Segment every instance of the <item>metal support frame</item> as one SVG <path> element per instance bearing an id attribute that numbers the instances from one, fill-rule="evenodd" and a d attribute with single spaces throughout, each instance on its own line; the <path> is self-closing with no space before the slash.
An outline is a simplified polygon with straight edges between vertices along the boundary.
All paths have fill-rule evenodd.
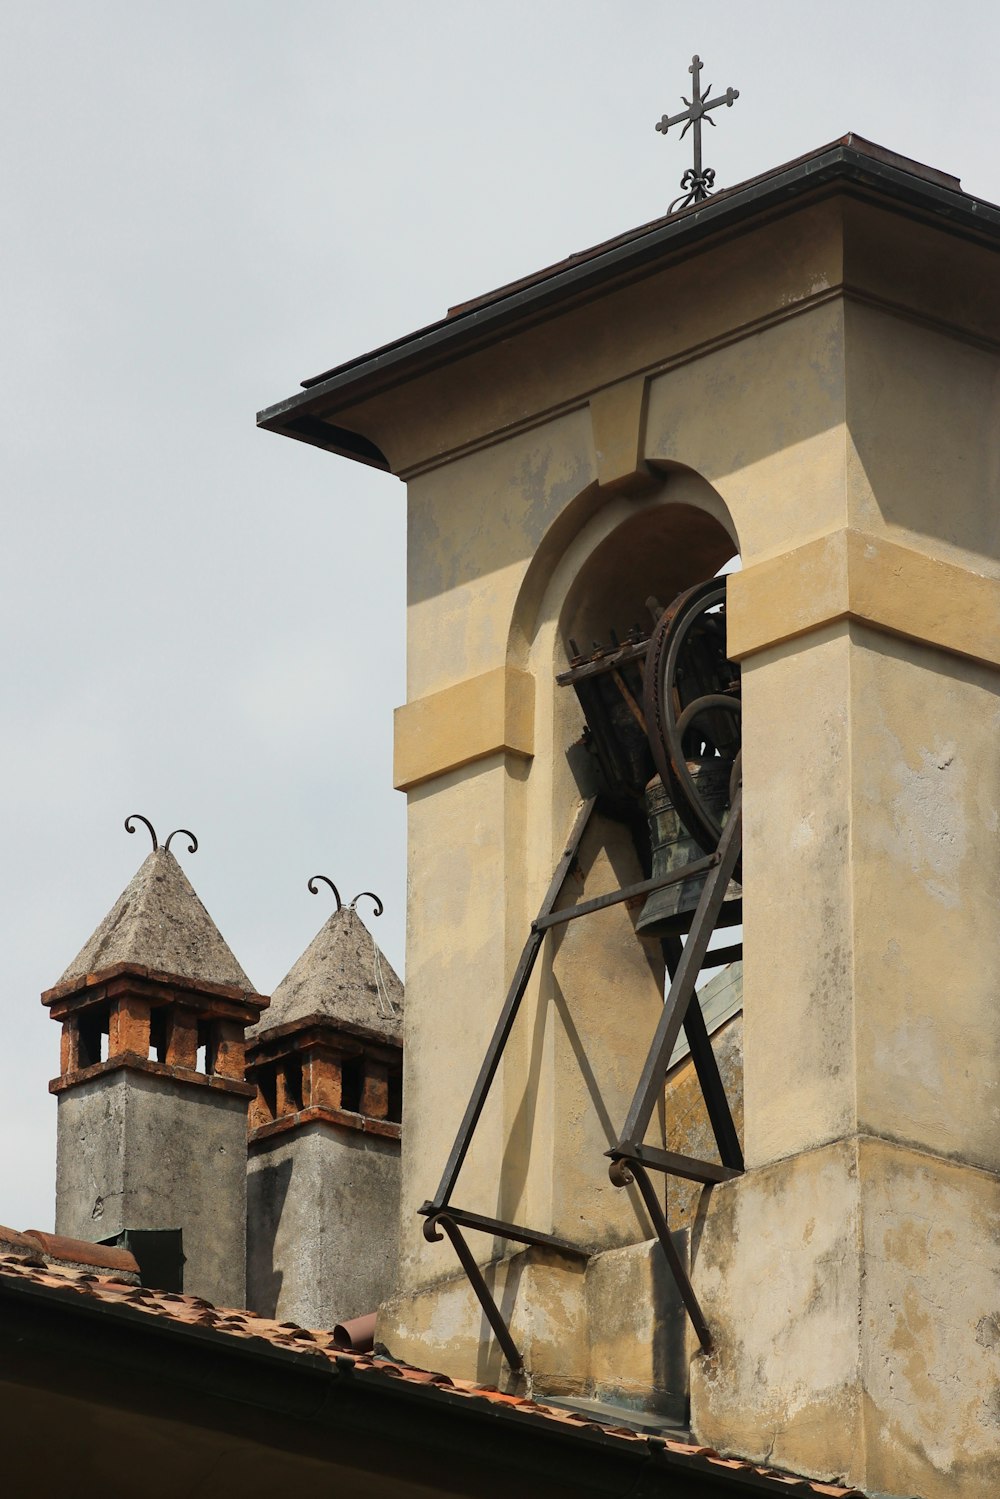
<path id="1" fill-rule="evenodd" d="M 663 944 L 672 982 L 619 1141 L 607 1154 L 611 1160 L 610 1176 L 616 1186 L 624 1186 L 634 1179 L 643 1196 L 665 1256 L 705 1352 L 711 1351 L 712 1339 L 689 1278 L 673 1246 L 667 1222 L 648 1177 L 648 1168 L 711 1186 L 740 1175 L 745 1167 L 740 1144 L 697 998 L 696 983 L 708 955 L 708 945 L 719 918 L 729 883 L 739 864 L 742 847 L 742 789 L 738 790 L 724 829 L 715 864 L 707 876 L 686 942 L 678 953 L 679 941 Z M 683 1024 L 723 1165 L 707 1162 L 646 1146 L 642 1142 L 663 1088 L 670 1058 Z"/>
<path id="2" fill-rule="evenodd" d="M 738 1138 L 694 988 L 741 852 L 740 797 L 738 793 L 717 851 L 674 871 L 556 911 L 556 907 L 577 858 L 598 799 L 592 798 L 582 805 L 540 909 L 532 925 L 434 1198 L 425 1202 L 418 1211 L 426 1218 L 423 1231 L 427 1241 L 439 1242 L 445 1232 L 513 1371 L 521 1370 L 524 1362 L 503 1316 L 461 1231 L 462 1227 L 526 1245 L 576 1254 L 586 1252 L 569 1241 L 523 1226 L 453 1207 L 451 1198 L 548 929 L 680 882 L 705 875 L 705 883 L 686 944 L 670 938 L 663 945 L 671 986 L 618 1144 L 608 1154 L 612 1159 L 611 1176 L 616 1185 L 637 1184 L 670 1269 L 704 1349 L 711 1348 L 711 1337 L 689 1279 L 672 1241 L 664 1212 L 647 1172 L 650 1168 L 712 1185 L 739 1175 L 744 1167 Z M 685 1030 L 723 1164 L 711 1163 L 642 1144 L 682 1023 Z M 712 954 L 709 961 L 730 961 L 742 949 L 731 947 Z"/>
<path id="3" fill-rule="evenodd" d="M 544 938 L 544 930 L 538 924 L 553 911 L 569 873 L 576 861 L 583 837 L 598 799 L 593 796 L 581 807 L 539 912 L 528 936 L 454 1143 L 446 1164 L 438 1190 L 433 1200 L 424 1204 L 419 1211 L 429 1216 L 436 1214 L 449 1205 L 455 1185 L 517 1014 Z"/>
<path id="4" fill-rule="evenodd" d="M 430 1241 L 438 1241 L 443 1237 L 438 1228 L 443 1228 L 454 1248 L 460 1263 L 500 1344 L 509 1365 L 514 1372 L 519 1372 L 523 1367 L 523 1359 L 512 1337 L 502 1314 L 454 1217 L 446 1212 L 438 1212 L 429 1217 L 424 1227 L 425 1237 Z M 429 1205 L 425 1204 L 420 1211 L 424 1212 Z"/>

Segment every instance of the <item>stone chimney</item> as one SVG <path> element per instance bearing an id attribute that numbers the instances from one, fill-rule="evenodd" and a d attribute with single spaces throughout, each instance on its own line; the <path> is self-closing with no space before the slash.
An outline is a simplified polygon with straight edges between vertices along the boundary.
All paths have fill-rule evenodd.
<path id="1" fill-rule="evenodd" d="M 257 994 L 169 849 L 155 844 L 154 848 L 97 930 L 42 1001 L 62 1027 L 60 1075 L 49 1084 L 58 1101 L 56 1229 L 59 1234 L 98 1242 L 122 1237 L 132 1231 L 180 1230 L 184 1291 L 228 1306 L 244 1306 L 246 1114 L 254 1090 L 244 1077 L 244 1031 L 269 1001 Z"/>
<path id="2" fill-rule="evenodd" d="M 351 905 L 342 907 L 338 894 L 336 909 L 275 991 L 267 1017 L 248 1032 L 248 1074 L 257 1086 L 249 1137 L 247 1269 L 248 1305 L 258 1313 L 322 1328 L 374 1311 L 395 1287 L 399 1224 L 403 986 Z"/>

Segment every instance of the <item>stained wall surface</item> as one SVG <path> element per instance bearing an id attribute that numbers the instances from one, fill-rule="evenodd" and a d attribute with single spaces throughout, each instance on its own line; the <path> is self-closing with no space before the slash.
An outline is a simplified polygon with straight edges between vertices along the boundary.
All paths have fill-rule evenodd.
<path id="1" fill-rule="evenodd" d="M 997 1379 L 989 1319 L 995 1302 L 1000 948 L 990 937 L 1000 872 L 997 669 L 1000 665 L 1000 320 L 995 247 L 859 194 L 829 192 L 589 298 L 335 415 L 376 443 L 409 484 L 409 700 L 448 702 L 419 782 L 408 778 L 410 871 L 406 1130 L 400 1295 L 384 1315 L 386 1339 L 460 1369 L 492 1355 L 451 1279 L 447 1245 L 425 1242 L 415 1208 L 433 1191 L 511 974 L 580 800 L 577 709 L 555 686 L 590 560 L 603 554 L 626 570 L 633 526 L 636 588 L 655 556 L 668 589 L 684 577 L 684 546 L 703 577 L 739 549 L 744 569 L 729 582 L 729 651 L 743 664 L 745 1177 L 705 1196 L 691 1240 L 696 1284 L 719 1334 L 716 1353 L 693 1363 L 693 1422 L 705 1441 L 876 1490 L 984 1496 L 996 1490 L 987 1437 Z M 608 1188 L 602 1151 L 616 1137 L 660 1002 L 660 984 L 621 907 L 547 945 L 461 1178 L 460 1205 L 570 1237 L 583 1255 L 624 1251 L 649 1237 L 635 1201 Z M 562 1270 L 531 1312 L 565 1319 L 560 1378 L 585 1381 L 591 1364 L 584 1275 Z M 926 1194 L 953 1215 L 952 1236 L 978 1272 L 929 1281 L 913 1229 Z M 629 877 L 628 855 L 612 841 L 582 859 L 567 899 L 591 894 Z M 499 1267 L 504 1244 L 475 1238 L 515 1319 L 526 1317 Z M 489 707 L 490 731 L 470 756 L 462 695 Z M 954 1437 L 942 1437 L 942 1410 L 921 1379 L 950 1382 Z M 920 1327 L 930 1340 L 919 1379 L 911 1348 Z M 534 713 L 526 729 L 525 676 L 534 684 Z"/>
<path id="2" fill-rule="evenodd" d="M 56 1233 L 93 1242 L 111 1237 L 126 1229 L 182 1229 L 183 1290 L 225 1307 L 245 1306 L 246 1150 L 246 1098 L 123 1069 L 74 1086 L 58 1095 Z"/>
<path id="3" fill-rule="evenodd" d="M 399 1194 L 399 1142 L 318 1121 L 252 1145 L 247 1168 L 247 1306 L 260 1315 L 296 1322 L 305 1327 L 328 1328 L 341 1321 L 370 1313 L 395 1290 Z"/>
<path id="4" fill-rule="evenodd" d="M 739 246 L 708 254 L 699 268 L 714 296 L 691 298 L 692 266 L 656 276 L 614 306 L 578 308 L 561 329 L 528 333 L 516 370 L 501 350 L 473 356 L 460 400 L 446 368 L 428 377 L 427 406 L 402 398 L 376 436 L 383 448 L 409 464 L 409 693 L 411 703 L 449 694 L 440 735 L 461 739 L 460 685 L 503 692 L 504 674 L 528 674 L 535 692 L 530 743 L 505 739 L 501 705 L 491 751 L 470 762 L 457 742 L 418 786 L 410 784 L 406 1090 L 401 1286 L 416 1291 L 450 1270 L 442 1246 L 425 1242 L 416 1210 L 434 1190 L 530 923 L 569 832 L 581 795 L 573 749 L 583 727 L 579 706 L 553 679 L 567 664 L 568 637 L 585 607 L 578 581 L 604 553 L 623 576 L 608 601 L 628 596 L 634 617 L 599 621 L 624 633 L 654 590 L 664 599 L 723 565 L 741 545 L 761 552 L 781 546 L 780 509 L 760 499 L 810 471 L 809 533 L 845 521 L 843 306 L 829 295 L 840 274 L 841 250 L 835 212 L 804 213 L 791 233 L 811 271 L 804 277 L 785 243 L 780 266 L 795 284 L 782 286 L 775 262 Z M 455 1201 L 474 1212 L 513 1219 L 565 1237 L 588 1253 L 649 1238 L 651 1228 L 636 1196 L 611 1187 L 603 1152 L 617 1139 L 662 1000 L 662 967 L 632 932 L 636 913 L 621 907 L 567 929 L 546 948 L 461 1176 Z M 567 903 L 640 877 L 627 837 L 604 827 L 566 889 Z M 545 403 L 531 343 L 545 339 Z M 503 1246 L 475 1235 L 472 1247 L 485 1260 Z M 747 337 L 744 324 L 767 307 L 772 321 Z M 655 349 L 661 369 L 636 377 Z M 509 405 L 516 392 L 523 416 L 515 421 Z M 791 391 L 776 411 L 771 392 Z"/>

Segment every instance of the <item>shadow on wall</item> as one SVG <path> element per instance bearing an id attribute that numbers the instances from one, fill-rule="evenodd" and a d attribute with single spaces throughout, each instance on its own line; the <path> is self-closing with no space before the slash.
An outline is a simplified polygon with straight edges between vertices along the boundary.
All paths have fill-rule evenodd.
<path id="1" fill-rule="evenodd" d="M 638 506 L 595 547 L 570 586 L 561 612 L 560 631 L 565 649 L 574 637 L 586 654 L 592 640 L 606 641 L 609 627 L 615 627 L 622 639 L 634 623 L 647 633 L 653 623 L 645 603 L 651 596 L 666 606 L 683 590 L 734 566 L 736 546 L 720 518 L 686 499 L 689 490 L 692 499 L 714 500 L 719 509 L 718 497 L 696 475 L 678 474 L 664 485 L 662 493 L 669 501 Z"/>
<path id="2" fill-rule="evenodd" d="M 283 1273 L 275 1268 L 274 1257 L 275 1244 L 291 1179 L 293 1163 L 290 1158 L 264 1166 L 249 1173 L 247 1183 L 247 1307 L 261 1316 L 275 1317 L 283 1281 Z"/>

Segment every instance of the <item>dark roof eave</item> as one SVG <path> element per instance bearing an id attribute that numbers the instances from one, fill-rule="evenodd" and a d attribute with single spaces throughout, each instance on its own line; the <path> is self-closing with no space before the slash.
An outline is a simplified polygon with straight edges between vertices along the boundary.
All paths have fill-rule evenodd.
<path id="1" fill-rule="evenodd" d="M 257 425 L 391 472 L 387 458 L 367 438 L 326 422 L 315 413 L 334 401 L 346 406 L 509 332 L 513 326 L 623 275 L 634 274 L 669 251 L 682 248 L 839 179 L 876 190 L 896 202 L 950 221 L 963 229 L 1000 232 L 1000 209 L 946 184 L 939 173 L 920 175 L 903 167 L 879 147 L 864 149 L 846 139 L 658 222 L 646 232 L 622 237 L 594 255 L 586 254 L 472 304 L 468 308 L 348 362 L 307 383 L 307 388 L 259 412 Z"/>
<path id="2" fill-rule="evenodd" d="M 271 1421 L 271 1441 L 316 1455 L 312 1439 L 318 1436 L 331 1465 L 431 1486 L 448 1463 L 448 1493 L 470 1495 L 498 1491 L 483 1475 L 497 1475 L 506 1492 L 517 1491 L 526 1479 L 545 1479 L 548 1492 L 605 1498 L 635 1494 L 641 1469 L 678 1499 L 724 1499 L 744 1492 L 773 1493 L 788 1491 L 780 1476 L 751 1468 L 713 1473 L 700 1456 L 672 1453 L 655 1437 L 626 1443 L 595 1426 L 554 1427 L 541 1416 L 372 1371 L 356 1372 L 349 1355 L 331 1365 L 322 1359 L 206 1328 L 175 1324 L 127 1306 L 97 1305 L 81 1295 L 0 1276 L 0 1351 L 11 1380 L 49 1392 L 176 1421 L 188 1421 L 192 1395 L 197 1403 L 197 1425 L 260 1439 L 262 1416 Z M 38 1404 L 40 1425 L 51 1419 L 42 1398 Z M 109 1472 L 117 1459 L 109 1453 Z"/>

